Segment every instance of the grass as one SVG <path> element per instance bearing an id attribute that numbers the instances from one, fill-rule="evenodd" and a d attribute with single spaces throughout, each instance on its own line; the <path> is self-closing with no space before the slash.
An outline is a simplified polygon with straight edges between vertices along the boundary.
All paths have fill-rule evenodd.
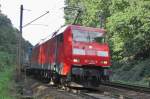
<path id="1" fill-rule="evenodd" d="M 139 60 L 135 62 L 122 64 L 117 66 L 117 68 L 113 69 L 114 75 L 113 73 L 112 79 L 113 81 L 120 82 L 127 84 L 137 85 L 142 86 L 149 87 L 150 77 L 150 58 L 148 58 L 144 60 Z"/>
<path id="2" fill-rule="evenodd" d="M 14 99 L 16 98 L 12 97 L 13 89 L 14 85 L 13 87 L 14 83 L 13 76 L 14 66 L 11 64 L 13 64 L 13 60 L 12 62 L 13 59 L 12 55 L 6 52 L 0 52 L 0 99 Z"/>
<path id="3" fill-rule="evenodd" d="M 12 76 L 13 72 L 13 68 L 8 68 L 4 69 L 4 71 L 0 72 L 0 99 L 15 99 L 15 98 L 11 96 L 11 92 L 12 94 L 11 90 L 13 87 L 13 81 Z"/>

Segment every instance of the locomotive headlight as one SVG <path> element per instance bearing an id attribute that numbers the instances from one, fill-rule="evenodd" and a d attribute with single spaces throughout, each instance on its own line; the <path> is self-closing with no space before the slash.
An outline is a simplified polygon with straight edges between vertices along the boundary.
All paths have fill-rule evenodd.
<path id="1" fill-rule="evenodd" d="M 107 61 L 101 61 L 101 64 L 107 64 L 109 62 Z"/>
<path id="2" fill-rule="evenodd" d="M 80 59 L 73 59 L 73 62 L 80 62 Z"/>
<path id="3" fill-rule="evenodd" d="M 107 64 L 108 62 L 107 61 L 103 61 L 103 64 Z"/>
<path id="4" fill-rule="evenodd" d="M 108 57 L 108 51 L 97 51 L 97 55 L 100 56 L 104 57 Z"/>

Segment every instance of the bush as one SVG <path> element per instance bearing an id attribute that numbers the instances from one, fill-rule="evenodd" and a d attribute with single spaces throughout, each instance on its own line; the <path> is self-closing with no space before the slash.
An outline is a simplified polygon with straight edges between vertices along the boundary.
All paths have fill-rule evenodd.
<path id="1" fill-rule="evenodd" d="M 13 86 L 12 82 L 13 83 L 12 79 L 13 69 L 12 67 L 14 66 L 12 66 L 10 67 L 5 68 L 1 73 L 0 71 L 0 99 L 15 99 L 15 98 L 11 96 L 11 91 L 10 91 Z"/>
<path id="2" fill-rule="evenodd" d="M 6 52 L 0 52 L 0 71 L 2 71 L 6 68 L 7 68 L 15 63 L 14 62 L 15 58 L 14 60 L 13 57 L 15 55 L 9 54 Z"/>

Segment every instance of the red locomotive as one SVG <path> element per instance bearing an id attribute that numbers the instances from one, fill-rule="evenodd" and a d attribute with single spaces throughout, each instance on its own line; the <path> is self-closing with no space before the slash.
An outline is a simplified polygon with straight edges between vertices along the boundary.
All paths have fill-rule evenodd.
<path id="1" fill-rule="evenodd" d="M 102 80 L 104 81 L 109 79 L 109 69 L 111 64 L 110 61 L 110 56 L 108 44 L 106 43 L 104 38 L 105 34 L 105 30 L 103 29 L 73 25 L 69 25 L 57 31 L 57 34 L 50 39 L 42 43 L 35 46 L 32 51 L 32 55 L 31 64 L 30 68 L 28 68 L 28 71 L 36 73 L 36 74 L 44 76 L 46 78 L 50 78 L 54 83 L 58 84 L 68 84 L 72 82 L 86 86 L 90 84 L 93 85 L 99 85 Z"/>

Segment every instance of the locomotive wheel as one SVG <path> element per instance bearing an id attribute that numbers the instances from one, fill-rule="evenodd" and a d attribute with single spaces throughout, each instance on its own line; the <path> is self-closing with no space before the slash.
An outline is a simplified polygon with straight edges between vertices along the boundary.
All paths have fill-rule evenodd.
<path id="1" fill-rule="evenodd" d="M 106 81 L 110 81 L 109 76 L 106 76 Z"/>
<path id="2" fill-rule="evenodd" d="M 48 84 L 53 85 L 54 85 L 54 82 L 52 78 L 50 78 L 50 83 Z"/>
<path id="3" fill-rule="evenodd" d="M 65 90 L 69 92 L 72 90 L 68 87 L 65 87 Z"/>
<path id="4" fill-rule="evenodd" d="M 60 83 L 60 78 L 58 74 L 54 73 L 52 76 L 52 78 L 51 78 L 54 83 L 54 85 L 59 85 Z"/>
<path id="5" fill-rule="evenodd" d="M 109 76 L 104 76 L 103 79 L 105 81 L 109 81 Z"/>
<path id="6" fill-rule="evenodd" d="M 64 90 L 65 90 L 65 86 L 66 88 L 65 83 L 65 79 L 66 78 L 62 77 L 60 79 L 60 88 Z"/>

